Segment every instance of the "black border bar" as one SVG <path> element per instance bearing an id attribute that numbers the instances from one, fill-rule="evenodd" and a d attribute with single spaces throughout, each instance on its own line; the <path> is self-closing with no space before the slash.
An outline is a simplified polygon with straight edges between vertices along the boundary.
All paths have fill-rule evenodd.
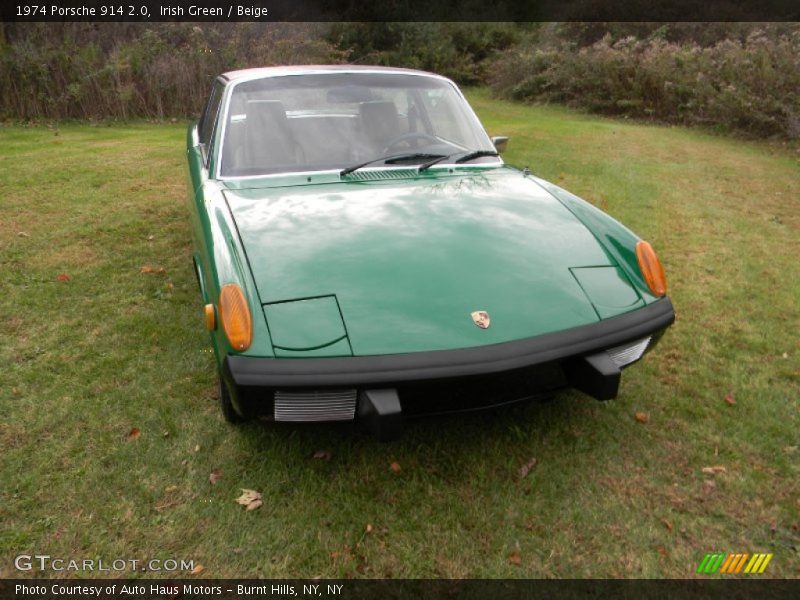
<path id="1" fill-rule="evenodd" d="M 271 599 L 278 600 L 364 600 L 375 599 L 386 600 L 411 598 L 415 600 L 442 599 L 454 600 L 469 599 L 491 600 L 552 598 L 565 599 L 642 599 L 722 598 L 726 600 L 753 599 L 794 599 L 800 596 L 800 580 L 762 579 L 758 575 L 726 578 L 650 580 L 566 580 L 515 579 L 419 580 L 406 579 L 398 580 L 242 580 L 184 579 L 180 580 L 146 579 L 127 580 L 123 579 L 0 580 L 0 600 L 21 600 L 34 598 L 44 600 L 78 600 L 102 598 L 112 600 L 222 599 L 251 600 Z M 62 591 L 81 588 L 102 589 L 102 594 L 88 593 L 69 594 Z M 17 586 L 40 589 L 45 593 L 18 593 Z M 123 586 L 142 589 L 143 593 L 123 594 Z M 304 586 L 318 586 L 319 593 L 306 593 Z M 328 586 L 338 591 L 330 594 Z M 160 588 L 164 593 L 150 591 Z M 238 593 L 248 589 L 250 593 Z"/>
<path id="2" fill-rule="evenodd" d="M 472 21 L 544 22 L 555 21 L 590 22 L 621 21 L 625 22 L 800 21 L 800 3 L 796 0 L 613 0 L 435 0 L 383 0 L 372 2 L 363 0 L 185 0 L 11 0 L 0 4 L 0 21 L 12 22 L 295 22 Z"/>

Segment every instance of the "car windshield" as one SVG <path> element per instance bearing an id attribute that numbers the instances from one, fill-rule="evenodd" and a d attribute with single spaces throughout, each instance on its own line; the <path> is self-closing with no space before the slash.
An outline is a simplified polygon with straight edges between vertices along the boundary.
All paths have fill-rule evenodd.
<path id="1" fill-rule="evenodd" d="M 221 150 L 220 175 L 224 177 L 248 176 L 286 172 L 344 169 L 363 162 L 375 160 L 375 167 L 387 164 L 399 166 L 428 161 L 433 157 L 478 150 L 493 151 L 494 147 L 480 124 L 453 84 L 438 78 L 408 74 L 332 72 L 268 77 L 236 84 L 231 95 L 225 117 Z M 395 159 L 384 163 L 383 158 Z"/>

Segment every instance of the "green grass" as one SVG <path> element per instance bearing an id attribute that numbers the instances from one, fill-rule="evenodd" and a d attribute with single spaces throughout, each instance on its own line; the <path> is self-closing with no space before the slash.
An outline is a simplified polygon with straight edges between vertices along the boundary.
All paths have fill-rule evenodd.
<path id="1" fill-rule="evenodd" d="M 655 352 L 625 373 L 619 399 L 602 404 L 570 391 L 549 404 L 524 406 L 492 415 L 417 422 L 398 443 L 383 445 L 343 427 L 275 427 L 258 422 L 236 429 L 224 423 L 217 406 L 214 367 L 191 267 L 182 125 L 62 126 L 57 135 L 48 128 L 0 128 L 0 411 L 0 576 L 17 576 L 12 557 L 25 552 L 69 558 L 188 559 L 204 565 L 208 577 L 691 577 L 706 552 L 774 552 L 765 576 L 800 577 L 800 452 L 798 442 L 800 375 L 800 169 L 794 149 L 713 137 L 698 132 L 591 118 L 570 111 L 495 102 L 479 89 L 470 96 L 491 134 L 512 135 L 506 159 L 587 198 L 652 242 L 665 264 L 678 319 Z M 265 505 L 250 513 L 234 502 L 242 487 L 261 491 Z M 534 456 L 539 464 L 522 480 L 519 468 Z M 311 458 L 317 449 L 331 452 L 330 462 Z M 721 464 L 726 472 L 704 474 L 702 468 Z M 208 475 L 217 468 L 223 478 L 214 486 Z M 126 440 L 134 426 L 142 430 L 138 440 Z M 637 411 L 649 415 L 646 423 L 636 422 Z M 143 265 L 166 270 L 142 274 Z"/>

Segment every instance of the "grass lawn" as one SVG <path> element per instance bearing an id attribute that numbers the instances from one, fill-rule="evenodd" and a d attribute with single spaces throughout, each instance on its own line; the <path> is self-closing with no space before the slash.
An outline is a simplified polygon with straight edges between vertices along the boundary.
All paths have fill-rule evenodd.
<path id="1" fill-rule="evenodd" d="M 199 577 L 691 577 L 706 552 L 774 552 L 765 577 L 800 577 L 800 261 L 800 166 L 795 149 L 709 136 L 695 131 L 597 119 L 565 110 L 496 102 L 480 89 L 469 95 L 490 133 L 511 135 L 507 161 L 553 181 L 601 207 L 653 243 L 665 265 L 678 320 L 654 352 L 624 375 L 619 399 L 601 404 L 574 391 L 547 404 L 522 406 L 495 414 L 416 422 L 399 442 L 385 445 L 341 427 L 227 426 L 217 406 L 214 368 L 190 261 L 183 125 L 69 125 L 59 128 L 0 128 L 0 411 L 0 577 L 18 576 L 12 558 L 24 553 L 66 558 L 185 559 L 205 566 Z M 265 504 L 250 513 L 234 502 L 243 487 L 261 491 Z M 519 469 L 534 457 L 538 464 L 522 479 Z M 330 452 L 330 461 L 312 458 L 316 451 Z"/>

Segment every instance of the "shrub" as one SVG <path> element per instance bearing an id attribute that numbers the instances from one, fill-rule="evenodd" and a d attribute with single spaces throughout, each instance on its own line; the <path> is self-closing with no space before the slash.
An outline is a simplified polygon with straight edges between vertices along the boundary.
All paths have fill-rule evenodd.
<path id="1" fill-rule="evenodd" d="M 513 23 L 484 23 L 386 22 L 341 23 L 332 26 L 326 38 L 345 53 L 348 62 L 414 68 L 435 72 L 451 78 L 462 84 L 476 84 L 485 82 L 485 60 L 499 50 L 506 49 L 523 37 L 525 29 Z"/>
<path id="2" fill-rule="evenodd" d="M 135 117 L 157 118 L 195 116 L 200 112 L 214 76 L 227 70 L 249 66 L 341 62 L 344 54 L 325 40 L 318 24 L 196 24 L 188 23 L 144 25 L 130 24 L 17 24 L 0 29 L 0 97 L 0 119 L 128 118 Z"/>
<path id="3" fill-rule="evenodd" d="M 554 44 L 518 46 L 506 50 L 496 58 L 490 71 L 490 84 L 497 95 L 525 101 L 559 102 L 601 113 L 658 119 L 667 122 L 711 126 L 755 136 L 800 137 L 800 29 L 795 27 L 773 36 L 756 27 L 743 39 L 726 39 L 705 47 L 691 41 L 671 42 L 658 35 L 642 40 L 629 36 L 614 41 L 609 34 L 591 45 L 580 47 L 561 40 Z"/>

